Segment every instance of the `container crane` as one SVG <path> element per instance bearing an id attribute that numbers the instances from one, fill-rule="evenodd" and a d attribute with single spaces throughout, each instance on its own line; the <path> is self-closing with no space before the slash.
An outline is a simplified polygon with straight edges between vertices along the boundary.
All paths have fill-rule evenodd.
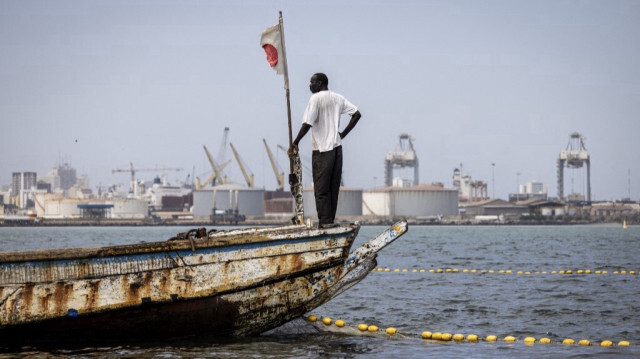
<path id="1" fill-rule="evenodd" d="M 138 169 L 134 168 L 134 164 L 130 162 L 130 169 L 113 169 L 112 174 L 116 173 L 127 172 L 131 174 L 131 181 L 130 194 L 134 191 L 136 181 L 135 172 L 154 172 L 177 171 L 181 171 L 183 168 L 148 168 Z"/>
<path id="2" fill-rule="evenodd" d="M 276 163 L 273 155 L 265 139 L 263 137 L 263 140 L 269 159 L 276 178 L 278 185 L 278 186 L 277 190 L 281 191 L 284 190 L 284 172 L 280 171 L 280 173 Z"/>
<path id="3" fill-rule="evenodd" d="M 230 146 L 236 159 L 244 177 L 247 184 L 249 188 L 253 188 L 254 186 L 254 176 L 252 172 L 249 176 L 245 167 L 244 162 L 233 145 L 234 144 L 230 143 Z"/>

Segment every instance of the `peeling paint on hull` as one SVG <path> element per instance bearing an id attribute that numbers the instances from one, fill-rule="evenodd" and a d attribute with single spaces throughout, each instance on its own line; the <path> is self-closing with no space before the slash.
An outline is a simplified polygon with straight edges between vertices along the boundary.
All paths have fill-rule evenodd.
<path id="1" fill-rule="evenodd" d="M 349 250 L 360 226 L 354 224 L 323 230 L 298 226 L 278 228 L 228 231 L 189 240 L 89 249 L 0 253 L 0 345 L 7 346 L 61 343 L 84 345 L 88 343 L 137 341 L 194 335 L 249 335 L 264 332 L 301 315 L 323 303 L 363 278 L 367 273 L 361 270 L 375 264 L 375 250 L 355 251 L 350 257 Z"/>

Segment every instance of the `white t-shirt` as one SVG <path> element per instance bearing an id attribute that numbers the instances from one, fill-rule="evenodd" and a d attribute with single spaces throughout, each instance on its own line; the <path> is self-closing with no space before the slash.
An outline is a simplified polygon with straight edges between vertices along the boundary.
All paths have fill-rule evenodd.
<path id="1" fill-rule="evenodd" d="M 311 96 L 304 113 L 302 122 L 312 126 L 312 150 L 323 152 L 331 151 L 336 147 L 341 145 L 341 141 L 339 133 L 340 117 L 342 114 L 353 115 L 358 109 L 341 95 L 329 90 L 324 90 L 316 93 Z"/>

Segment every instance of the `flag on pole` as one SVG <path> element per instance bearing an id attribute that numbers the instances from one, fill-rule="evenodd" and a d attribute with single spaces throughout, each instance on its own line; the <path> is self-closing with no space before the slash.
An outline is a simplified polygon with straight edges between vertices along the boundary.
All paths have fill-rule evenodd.
<path id="1" fill-rule="evenodd" d="M 285 74 L 285 62 L 286 62 L 284 49 L 282 29 L 280 23 L 275 25 L 264 30 L 262 33 L 260 44 L 265 51 L 269 65 L 275 70 L 277 74 Z"/>

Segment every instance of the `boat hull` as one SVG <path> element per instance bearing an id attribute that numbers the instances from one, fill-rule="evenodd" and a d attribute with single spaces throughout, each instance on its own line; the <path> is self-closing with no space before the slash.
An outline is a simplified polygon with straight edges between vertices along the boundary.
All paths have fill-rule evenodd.
<path id="1" fill-rule="evenodd" d="M 63 342 L 82 344 L 100 342 L 154 339 L 192 335 L 247 335 L 260 333 L 305 313 L 309 302 L 323 293 L 341 278 L 346 270 L 344 264 L 359 227 L 352 225 L 322 230 L 296 226 L 276 229 L 231 231 L 188 240 L 94 249 L 0 253 L 0 343 L 5 346 Z"/>
<path id="2" fill-rule="evenodd" d="M 188 299 L 178 299 L 168 302 L 145 303 L 116 310 L 87 315 L 67 316 L 9 327 L 0 328 L 0 342 L 5 346 L 22 346 L 26 345 L 45 346 L 57 345 L 84 346 L 94 344 L 115 343 L 120 344 L 130 342 L 151 341 L 195 335 L 230 336 L 258 334 L 278 326 L 302 315 L 308 311 L 312 302 L 314 307 L 331 298 L 329 295 L 322 295 L 339 280 L 343 272 L 342 262 L 332 266 L 295 277 L 269 282 L 259 286 L 238 291 L 205 297 Z M 316 298 L 324 296 L 325 300 L 320 301 Z"/>

